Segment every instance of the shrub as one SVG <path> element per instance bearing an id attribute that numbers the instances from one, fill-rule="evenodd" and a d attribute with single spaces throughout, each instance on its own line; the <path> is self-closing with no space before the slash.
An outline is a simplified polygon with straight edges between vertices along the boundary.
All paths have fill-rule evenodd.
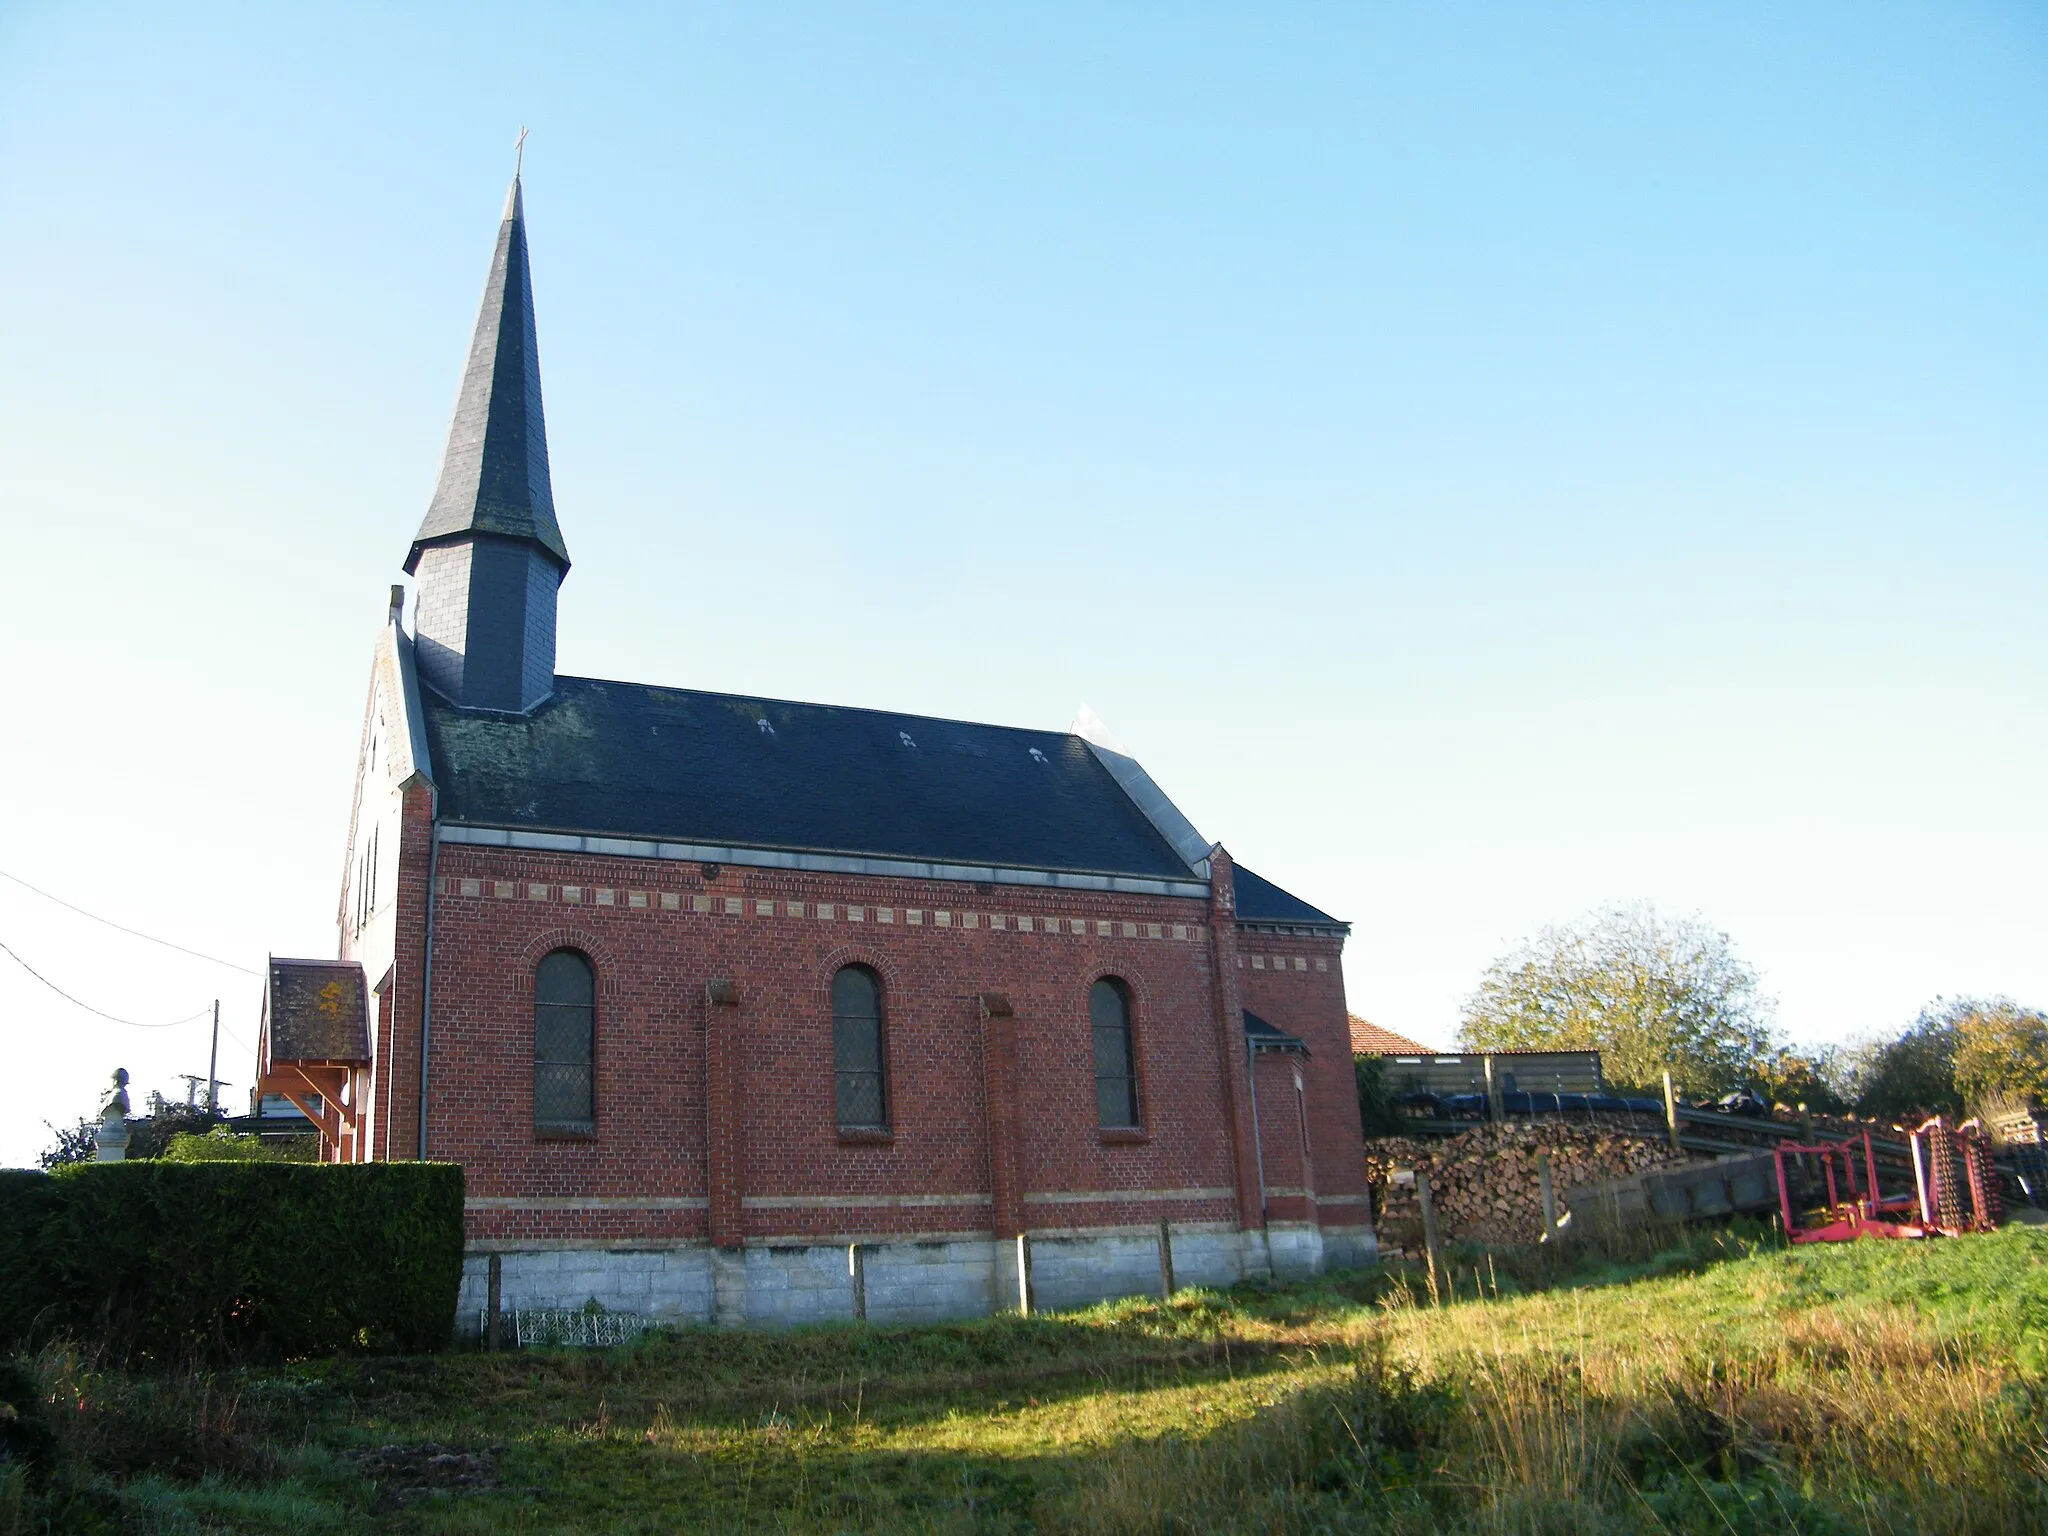
<path id="1" fill-rule="evenodd" d="M 187 1163 L 220 1162 L 303 1162 L 313 1160 L 296 1144 L 311 1138 L 294 1137 L 282 1142 L 271 1142 L 252 1134 L 237 1134 L 222 1126 L 216 1126 L 206 1134 L 182 1133 L 172 1136 L 161 1155 L 165 1161 Z"/>
<path id="2" fill-rule="evenodd" d="M 40 1234 L 59 1206 L 60 1196 L 57 1181 L 47 1174 L 0 1169 L 0 1254 L 8 1257 L 0 1266 L 0 1343 L 26 1333 L 47 1301 L 39 1259 Z"/>
<path id="3" fill-rule="evenodd" d="M 450 1338 L 461 1269 L 463 1180 L 457 1165 L 399 1163 L 335 1167 L 278 1162 L 156 1162 L 78 1165 L 50 1174 L 0 1179 L 0 1243 L 25 1259 L 0 1267 L 0 1341 L 39 1328 L 95 1341 L 113 1357 L 167 1362 L 234 1361 L 362 1350 L 386 1353 L 438 1349 Z"/>

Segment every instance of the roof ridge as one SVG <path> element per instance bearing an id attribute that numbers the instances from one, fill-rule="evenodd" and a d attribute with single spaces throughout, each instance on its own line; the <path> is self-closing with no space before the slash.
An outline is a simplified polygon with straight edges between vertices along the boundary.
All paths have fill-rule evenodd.
<path id="1" fill-rule="evenodd" d="M 938 724 L 972 726 L 976 729 L 1061 739 L 1080 739 L 1070 730 L 1022 726 L 950 716 L 933 715 L 868 705 L 827 703 L 823 701 L 784 698 L 760 694 L 638 682 L 622 679 L 602 678 L 557 674 L 556 684 L 577 683 L 643 689 L 721 700 L 736 700 L 762 704 L 855 713 Z"/>

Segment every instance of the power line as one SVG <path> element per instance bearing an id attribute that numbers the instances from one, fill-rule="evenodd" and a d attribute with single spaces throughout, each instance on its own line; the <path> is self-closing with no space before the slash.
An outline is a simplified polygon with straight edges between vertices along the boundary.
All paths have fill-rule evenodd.
<path id="1" fill-rule="evenodd" d="M 187 1017 L 161 1024 L 152 1024 L 123 1019 L 95 1007 L 70 994 L 33 968 L 17 953 L 0 940 L 0 949 L 45 987 L 76 1006 L 109 1021 L 129 1027 L 149 1029 L 160 1029 L 176 1027 L 205 1017 L 209 1014 L 211 1005 Z"/>
<path id="2" fill-rule="evenodd" d="M 181 953 L 252 976 L 262 978 L 263 972 L 215 957 L 134 929 L 89 911 L 42 889 L 4 870 L 0 870 L 0 877 L 73 912 L 121 932 Z"/>

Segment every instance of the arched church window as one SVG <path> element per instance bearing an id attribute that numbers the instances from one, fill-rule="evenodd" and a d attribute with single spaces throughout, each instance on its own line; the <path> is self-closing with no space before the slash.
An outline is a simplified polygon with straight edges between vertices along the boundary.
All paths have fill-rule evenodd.
<path id="1" fill-rule="evenodd" d="M 841 968 L 833 977 L 832 991 L 836 1117 L 841 1130 L 882 1130 L 888 1128 L 884 1070 L 882 990 L 878 976 L 865 966 L 851 965 Z"/>
<path id="2" fill-rule="evenodd" d="M 588 1132 L 594 1129 L 594 1047 L 595 995 L 594 974 L 588 958 L 573 950 L 561 949 L 544 956 L 536 970 L 535 987 L 534 1112 L 536 1130 L 562 1132 Z"/>
<path id="3" fill-rule="evenodd" d="M 1099 1126 L 1104 1129 L 1135 1129 L 1138 1125 L 1137 1085 L 1132 1038 L 1130 999 L 1127 985 L 1115 978 L 1104 978 L 1093 983 L 1089 1001 Z"/>

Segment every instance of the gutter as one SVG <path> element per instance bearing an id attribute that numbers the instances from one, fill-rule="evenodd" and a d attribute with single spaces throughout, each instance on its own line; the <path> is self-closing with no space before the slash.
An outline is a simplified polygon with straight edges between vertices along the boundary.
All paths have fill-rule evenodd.
<path id="1" fill-rule="evenodd" d="M 1202 899 L 1210 893 L 1207 881 L 1067 870 L 948 863 L 878 855 L 842 854 L 518 828 L 497 827 L 456 820 L 446 825 L 441 834 L 443 842 L 544 852 L 722 864 L 754 868 L 1005 885 Z"/>

